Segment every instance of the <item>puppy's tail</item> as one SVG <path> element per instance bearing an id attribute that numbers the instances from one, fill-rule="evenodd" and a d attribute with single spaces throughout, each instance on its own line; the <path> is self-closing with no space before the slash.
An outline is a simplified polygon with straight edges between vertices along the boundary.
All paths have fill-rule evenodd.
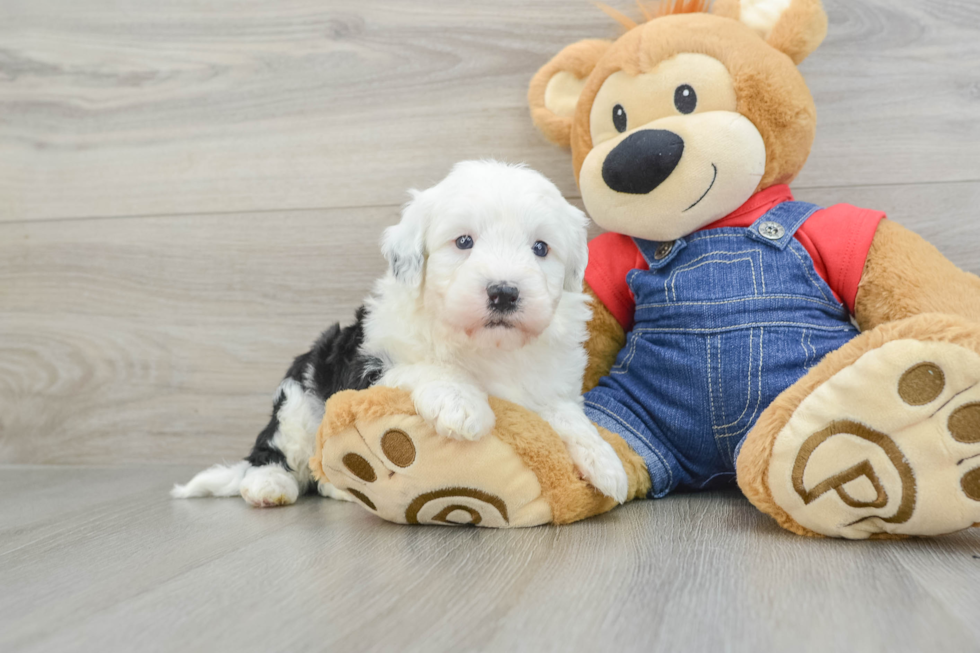
<path id="1" fill-rule="evenodd" d="M 225 497 L 238 496 L 243 479 L 250 466 L 248 461 L 244 460 L 233 465 L 215 465 L 195 475 L 188 483 L 183 485 L 175 484 L 169 494 L 174 498 L 181 499 L 201 497 Z"/>

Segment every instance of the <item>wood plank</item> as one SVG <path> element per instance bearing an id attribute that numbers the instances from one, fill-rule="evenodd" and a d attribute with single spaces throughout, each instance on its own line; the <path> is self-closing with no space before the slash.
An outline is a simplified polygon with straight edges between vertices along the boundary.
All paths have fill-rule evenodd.
<path id="1" fill-rule="evenodd" d="M 21 651 L 73 651 L 272 650 L 537 651 L 544 650 L 825 651 L 829 650 L 966 651 L 980 647 L 980 627 L 973 615 L 980 595 L 980 531 L 927 540 L 861 543 L 801 538 L 782 531 L 736 493 L 717 492 L 638 502 L 578 525 L 509 531 L 399 526 L 383 523 L 356 505 L 308 497 L 292 508 L 251 510 L 239 499 L 172 501 L 164 493 L 172 480 L 187 475 L 189 468 L 160 466 L 125 469 L 20 468 L 0 467 L 1 515 L 6 517 L 12 505 L 35 504 L 29 519 L 21 519 L 13 535 L 21 546 L 0 550 L 0 648 Z M 12 536 L 6 521 L 0 521 L 3 542 Z M 61 501 L 34 501 L 39 493 Z"/>
<path id="2" fill-rule="evenodd" d="M 383 227 L 397 220 L 397 206 L 355 209 L 153 218 L 11 223 L 0 225 L 0 442 L 0 462 L 41 463 L 136 463 L 148 461 L 203 464 L 242 457 L 267 418 L 271 395 L 289 362 L 333 321 L 347 322 L 384 267 L 376 242 Z M 976 250 L 980 235 L 976 214 L 980 201 L 980 182 L 916 186 L 804 189 L 799 198 L 826 204 L 845 202 L 886 210 L 896 220 L 924 234 L 961 267 L 980 274 Z"/>
<path id="3" fill-rule="evenodd" d="M 568 195 L 576 194 L 567 153 L 546 143 L 530 124 L 525 104 L 526 84 L 535 70 L 565 45 L 580 38 L 615 38 L 619 28 L 591 4 L 548 0 L 502 0 L 491 3 L 378 0 L 372 2 L 231 0 L 217 4 L 203 0 L 99 0 L 57 4 L 13 0 L 0 4 L 0 222 L 68 217 L 181 214 L 397 204 L 409 186 L 425 186 L 442 177 L 455 160 L 491 156 L 528 163 L 556 180 Z M 980 65 L 980 6 L 968 0 L 826 0 L 831 22 L 829 41 L 802 66 L 821 114 L 817 142 L 800 187 L 980 180 L 977 70 Z M 629 0 L 611 2 L 631 15 L 637 12 Z"/>
<path id="4" fill-rule="evenodd" d="M 64 463 L 201 461 L 205 457 L 242 457 L 269 414 L 272 394 L 294 355 L 304 352 L 319 332 L 336 321 L 348 322 L 385 266 L 376 242 L 383 227 L 397 220 L 397 206 L 323 211 L 0 224 L 0 438 L 0 461 Z"/>

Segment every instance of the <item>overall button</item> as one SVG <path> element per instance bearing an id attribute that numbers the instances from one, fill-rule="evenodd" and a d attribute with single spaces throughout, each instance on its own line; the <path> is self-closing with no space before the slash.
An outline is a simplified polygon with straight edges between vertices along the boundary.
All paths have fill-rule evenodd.
<path id="1" fill-rule="evenodd" d="M 674 246 L 674 242 L 672 241 L 670 242 L 665 242 L 660 244 L 655 251 L 654 256 L 654 260 L 662 260 L 669 256 L 672 251 Z"/>
<path id="2" fill-rule="evenodd" d="M 769 221 L 765 221 L 759 225 L 758 231 L 760 235 L 769 240 L 779 240 L 785 233 L 785 228 L 777 222 Z"/>

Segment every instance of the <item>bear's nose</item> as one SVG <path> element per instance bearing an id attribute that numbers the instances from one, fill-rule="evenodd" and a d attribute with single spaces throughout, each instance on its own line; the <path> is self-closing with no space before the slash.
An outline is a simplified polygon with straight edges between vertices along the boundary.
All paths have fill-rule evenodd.
<path id="1" fill-rule="evenodd" d="M 517 307 L 519 296 L 519 289 L 514 286 L 503 284 L 494 284 L 487 287 L 487 291 L 489 302 L 489 306 L 492 311 L 500 313 L 506 313 L 514 311 Z"/>
<path id="2" fill-rule="evenodd" d="M 602 168 L 602 177 L 609 188 L 617 192 L 633 194 L 648 194 L 669 177 L 680 161 L 684 150 L 684 143 L 681 137 L 669 130 L 641 130 L 628 136 L 607 155 Z"/>

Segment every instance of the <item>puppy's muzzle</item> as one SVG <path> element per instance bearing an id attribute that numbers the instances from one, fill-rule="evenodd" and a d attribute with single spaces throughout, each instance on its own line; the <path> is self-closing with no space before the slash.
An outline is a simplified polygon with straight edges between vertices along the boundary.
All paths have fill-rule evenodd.
<path id="1" fill-rule="evenodd" d="M 602 177 L 609 188 L 620 193 L 635 194 L 646 194 L 654 190 L 669 177 L 679 163 L 684 151 L 684 141 L 678 134 L 665 130 L 647 129 L 631 134 L 620 143 L 607 155 L 602 167 Z"/>
<path id="2" fill-rule="evenodd" d="M 489 309 L 493 312 L 499 314 L 506 314 L 514 312 L 518 308 L 519 294 L 519 290 L 517 287 L 505 284 L 492 284 L 487 287 L 488 303 Z"/>

